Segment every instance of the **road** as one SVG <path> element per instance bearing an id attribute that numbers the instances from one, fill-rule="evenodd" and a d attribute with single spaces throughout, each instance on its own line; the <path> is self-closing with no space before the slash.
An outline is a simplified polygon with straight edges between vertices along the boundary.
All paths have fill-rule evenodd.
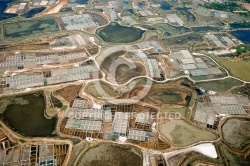
<path id="1" fill-rule="evenodd" d="M 81 84 L 83 84 L 87 85 L 95 81 L 102 81 L 112 86 L 122 87 L 127 85 L 139 78 L 146 78 L 152 81 L 159 83 L 166 83 L 170 81 L 174 81 L 179 79 L 182 78 L 187 78 L 193 82 L 195 83 L 200 82 L 205 82 L 218 80 L 222 80 L 226 78 L 233 78 L 241 81 L 244 83 L 250 83 L 250 82 L 245 81 L 235 77 L 230 76 L 230 74 L 226 69 L 222 67 L 226 72 L 228 76 L 227 76 L 223 78 L 215 79 L 202 80 L 196 81 L 198 80 L 194 80 L 188 75 L 181 76 L 174 78 L 167 78 L 166 80 L 162 81 L 156 81 L 151 78 L 152 77 L 146 76 L 139 76 L 132 78 L 128 81 L 125 83 L 121 84 L 113 83 L 109 81 L 106 79 L 106 75 L 100 68 L 100 64 L 98 64 L 98 60 L 97 59 L 100 54 L 100 50 L 94 57 L 90 57 L 84 61 L 92 60 L 102 74 L 104 76 L 101 78 L 97 78 L 89 80 L 82 80 Z M 0 125 L 2 125 L 10 135 L 8 135 L 12 138 L 23 139 L 27 140 L 27 144 L 33 141 L 47 141 L 49 142 L 54 141 L 58 141 L 62 143 L 66 143 L 70 145 L 68 155 L 66 156 L 65 163 L 68 161 L 73 147 L 72 142 L 68 140 L 56 140 L 48 138 L 23 138 L 23 136 L 17 134 L 9 129 L 8 128 L 4 123 L 0 121 Z M 170 151 L 186 148 L 190 147 L 190 146 L 179 148 L 174 146 L 160 133 L 158 128 L 156 128 L 157 135 L 162 139 L 168 143 L 172 146 L 168 149 L 163 151 L 156 151 L 153 153 L 166 153 Z M 60 132 L 60 123 L 63 118 L 63 112 L 62 112 L 58 115 L 59 119 L 56 128 L 57 131 L 59 135 L 68 138 L 72 137 L 73 136 L 68 136 Z M 29 92 L 30 91 L 44 90 L 46 88 L 59 88 L 63 85 L 61 84 L 59 85 L 48 86 L 44 87 L 30 88 Z M 133 101 L 138 104 L 156 109 L 159 113 L 160 112 L 160 108 L 140 101 Z M 82 97 L 88 97 L 94 104 L 96 99 L 85 93 L 84 89 L 86 86 L 81 90 L 80 95 Z M 210 59 L 216 64 L 221 67 L 215 60 L 210 57 L 206 55 L 197 53 L 193 53 L 194 55 L 205 56 Z M 134 146 L 136 146 L 140 148 L 145 153 L 150 153 L 150 150 L 141 147 L 137 145 L 132 144 Z M 22 93 L 28 91 L 21 91 L 13 93 L 7 93 L 3 95 L 12 95 Z M 94 143 L 107 142 L 113 142 L 111 141 L 105 141 L 100 139 L 96 139 Z M 74 66 L 82 64 L 84 62 L 77 62 L 69 65 L 74 65 Z M 68 65 L 59 65 L 55 67 L 61 67 L 70 66 Z M 126 102 L 130 102 L 128 103 L 134 102 L 130 99 L 126 99 Z M 74 82 L 70 83 L 64 84 L 64 86 L 67 85 L 74 84 Z M 144 158 L 144 163 L 148 163 L 148 160 Z M 125 100 L 118 100 L 116 101 L 118 102 L 124 101 Z M 201 144 L 205 142 L 200 142 L 196 144 Z M 27 70 L 22 70 L 24 71 L 19 71 L 20 72 L 24 72 Z M 42 68 L 40 68 L 35 69 L 38 70 Z M 131 144 L 131 143 L 125 143 L 127 144 Z M 159 123 L 157 120 L 157 124 Z"/>

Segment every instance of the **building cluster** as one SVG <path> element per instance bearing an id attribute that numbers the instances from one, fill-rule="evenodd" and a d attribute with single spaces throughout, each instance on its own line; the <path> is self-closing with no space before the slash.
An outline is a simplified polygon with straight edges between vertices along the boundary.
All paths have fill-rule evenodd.
<path id="1" fill-rule="evenodd" d="M 39 166 L 46 165 L 62 165 L 67 154 L 68 150 L 68 145 L 66 144 L 55 144 L 51 143 L 47 144 L 36 142 L 33 144 L 19 145 L 21 144 L 13 143 L 4 133 L 3 135 L 3 131 L 0 131 L 0 164 L 3 165 L 41 165 Z"/>
<path id="2" fill-rule="evenodd" d="M 129 25 L 133 25 L 138 23 L 130 16 L 124 16 L 123 19 L 123 24 Z"/>
<path id="3" fill-rule="evenodd" d="M 79 15 L 74 15 L 62 16 L 61 19 L 63 23 L 63 25 L 66 30 L 78 30 L 90 28 L 94 28 L 99 26 L 98 24 L 93 18 L 90 14 L 77 14 Z"/>
<path id="4" fill-rule="evenodd" d="M 235 42 L 225 35 L 223 34 L 207 34 L 203 36 L 209 40 L 207 41 L 209 41 L 215 45 L 219 47 L 228 47 L 226 46 L 231 47 L 236 45 L 236 43 Z"/>
<path id="5" fill-rule="evenodd" d="M 213 3 L 224 3 L 228 1 L 229 0 L 203 0 L 204 2 Z"/>
<path id="6" fill-rule="evenodd" d="M 119 6 L 119 3 L 115 0 L 111 0 L 109 4 L 111 5 L 108 6 L 107 13 L 111 21 L 119 21 L 118 16 L 116 10 Z"/>
<path id="7" fill-rule="evenodd" d="M 144 17 L 149 16 L 154 16 L 155 14 L 150 10 L 146 9 L 144 10 L 138 10 L 138 13 L 142 16 Z"/>
<path id="8" fill-rule="evenodd" d="M 94 8 L 97 9 L 101 10 L 109 17 L 110 21 L 119 21 L 119 16 L 118 18 L 117 10 L 119 10 L 119 6 L 120 6 L 118 2 L 115 0 L 111 0 L 107 3 L 103 3 L 103 1 L 100 5 L 98 4 L 95 5 Z"/>
<path id="9" fill-rule="evenodd" d="M 211 3 L 217 3 L 221 4 L 226 2 L 229 0 L 193 0 L 193 3 L 198 4 Z"/>
<path id="10" fill-rule="evenodd" d="M 110 109 L 94 108 L 90 108 L 87 104 L 87 100 L 78 98 L 76 98 L 73 102 L 72 106 L 68 109 L 65 115 L 65 125 L 64 123 L 62 127 L 61 125 L 61 131 L 67 134 L 69 129 L 70 131 L 71 129 L 78 130 L 79 133 L 84 134 L 84 137 L 89 137 L 98 138 L 102 130 L 102 126 L 103 122 L 111 122 L 112 120 L 112 114 Z"/>
<path id="11" fill-rule="evenodd" d="M 155 10 L 161 6 L 160 4 L 154 3 L 150 3 L 152 7 L 153 8 L 150 8 L 138 7 L 138 4 L 142 4 L 143 3 L 140 3 L 136 4 L 132 4 L 132 8 L 136 11 L 139 16 L 144 17 L 146 18 L 148 22 L 161 22 L 165 21 L 172 25 L 177 26 L 183 26 L 184 22 L 182 20 L 178 15 L 174 14 L 167 14 L 166 17 L 158 16 L 158 14 L 155 14 Z M 94 8 L 96 9 L 103 10 L 104 13 L 109 17 L 110 21 L 119 21 L 120 19 L 120 15 L 117 15 L 122 12 L 122 11 L 118 2 L 119 1 L 113 0 L 112 0 L 107 3 L 102 2 L 102 3 L 95 2 Z M 130 25 L 137 24 L 137 22 L 130 16 L 121 16 L 123 17 L 122 20 L 125 25 Z"/>
<path id="12" fill-rule="evenodd" d="M 151 131 L 151 126 L 154 121 L 149 112 L 143 112 L 133 113 L 133 105 L 119 103 L 118 105 L 101 105 L 98 107 L 91 107 L 87 105 L 87 100 L 79 98 L 76 98 L 71 106 L 67 111 L 64 118 L 63 122 L 61 125 L 61 131 L 66 134 L 74 135 L 79 136 L 82 138 L 92 137 L 93 138 L 112 139 L 122 137 L 126 137 L 127 140 L 132 141 L 147 142 L 151 140 L 155 140 L 155 136 Z"/>
<path id="13" fill-rule="evenodd" d="M 23 2 L 19 3 L 14 3 L 9 6 L 6 11 L 6 13 L 21 14 L 26 12 L 29 8 L 27 3 L 26 2 Z"/>
<path id="14" fill-rule="evenodd" d="M 41 69 L 37 71 L 28 72 L 24 72 L 16 74 L 12 74 L 11 76 L 4 76 L 0 77 L 0 93 L 11 92 L 13 92 L 19 90 L 24 90 L 28 88 L 32 88 L 41 86 L 52 85 L 69 82 L 82 80 L 91 79 L 93 76 L 95 72 L 99 72 L 97 68 L 92 64 L 93 63 L 89 61 L 77 67 L 70 66 L 72 67 L 55 68 L 51 69 Z"/>
<path id="15" fill-rule="evenodd" d="M 236 49 L 233 49 L 229 50 L 225 49 L 226 50 L 219 50 L 209 51 L 207 52 L 211 55 L 220 56 L 226 56 L 231 55 L 236 53 Z"/>
<path id="16" fill-rule="evenodd" d="M 229 95 L 208 96 L 203 97 L 196 100 L 196 105 L 194 117 L 194 121 L 199 123 L 201 126 L 209 128 L 216 130 L 217 128 L 218 122 L 218 118 L 227 115 L 241 115 L 249 113 L 250 109 L 250 102 L 248 98 L 243 96 L 228 94 Z"/>
<path id="17" fill-rule="evenodd" d="M 159 54 L 167 52 L 165 50 L 158 41 L 150 40 L 152 41 L 147 41 L 140 43 L 136 44 L 135 47 L 137 47 L 141 50 L 145 52 L 148 51 L 146 52 L 150 55 L 155 54 Z"/>
<path id="18" fill-rule="evenodd" d="M 31 68 L 37 67 L 41 65 L 63 64 L 68 63 L 77 62 L 85 60 L 89 57 L 88 56 L 86 52 L 73 52 L 71 53 L 54 53 L 50 54 L 30 53 L 24 53 L 8 54 L 4 54 L 0 56 L 0 73 L 3 73 L 9 70 L 14 70 L 18 69 Z"/>
<path id="19" fill-rule="evenodd" d="M 128 112 L 115 112 L 114 120 L 113 122 L 112 129 L 113 127 L 112 132 L 113 134 L 119 136 L 125 137 L 127 135 L 127 131 L 129 124 L 130 113 Z"/>
<path id="20" fill-rule="evenodd" d="M 179 26 L 183 26 L 184 22 L 182 21 L 180 17 L 179 17 L 175 14 L 167 14 L 166 16 L 169 24 Z"/>
<path id="21" fill-rule="evenodd" d="M 56 39 L 50 42 L 50 48 L 55 49 L 60 49 L 71 48 L 76 49 L 74 48 L 79 48 L 89 45 L 93 44 L 90 40 L 90 39 L 83 38 L 80 34 L 73 34 L 75 35 L 70 35 L 66 37 L 61 37 L 63 38 Z"/>
<path id="22" fill-rule="evenodd" d="M 163 81 L 161 80 L 165 80 L 165 75 L 160 62 L 157 58 L 158 58 L 158 55 L 166 53 L 165 49 L 161 46 L 159 42 L 155 41 L 147 41 L 145 42 L 139 43 L 135 45 L 131 46 L 130 50 L 133 50 L 134 54 L 134 55 L 129 56 L 128 58 L 134 61 L 142 61 L 147 70 L 148 76 L 156 80 Z"/>
<path id="23" fill-rule="evenodd" d="M 105 14 L 109 17 L 110 21 L 119 21 L 118 14 L 117 15 L 117 10 L 119 7 L 119 3 L 115 0 L 110 0 L 108 4 L 104 6 L 95 6 L 95 8 L 103 10 Z"/>
<path id="24" fill-rule="evenodd" d="M 127 137 L 127 139 L 131 141 L 148 142 L 152 136 L 151 130 L 151 125 L 152 125 L 154 121 L 151 118 L 149 114 L 149 112 L 143 112 L 136 114 L 135 118 L 132 125 L 129 124 L 131 120 L 130 117 L 131 119 L 130 113 L 126 112 L 116 112 L 114 117 L 112 135 L 120 136 L 123 137 Z M 146 125 L 150 126 L 150 128 L 144 129 L 146 128 L 140 126 L 143 126 Z"/>
<path id="25" fill-rule="evenodd" d="M 215 64 L 212 60 L 208 58 L 203 56 L 197 57 L 193 57 L 193 55 L 187 50 L 181 50 L 177 51 L 172 51 L 170 56 L 172 61 L 173 61 L 174 66 L 185 73 L 193 77 L 206 76 L 210 76 L 211 78 L 215 78 L 218 76 L 219 76 L 223 75 L 224 71 L 221 70 L 220 67 Z"/>
<path id="26" fill-rule="evenodd" d="M 230 19 L 228 18 L 230 18 L 230 14 L 226 12 L 218 11 L 212 11 L 211 10 L 210 15 L 216 18 Z"/>
<path id="27" fill-rule="evenodd" d="M 43 6 L 50 6 L 56 3 L 58 1 L 56 0 L 34 0 L 33 2 L 32 0 L 32 4 L 34 7 Z"/>

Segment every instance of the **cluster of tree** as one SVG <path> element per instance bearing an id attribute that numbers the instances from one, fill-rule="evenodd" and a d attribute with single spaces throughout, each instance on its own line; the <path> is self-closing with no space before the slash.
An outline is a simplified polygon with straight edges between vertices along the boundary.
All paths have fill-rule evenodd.
<path id="1" fill-rule="evenodd" d="M 241 44 L 242 45 L 238 45 L 236 48 L 238 54 L 247 53 L 247 51 L 249 55 L 250 51 L 250 44 Z"/>
<path id="2" fill-rule="evenodd" d="M 246 9 L 241 5 L 235 2 L 227 2 L 225 3 L 221 3 L 223 4 L 217 3 L 206 3 L 205 6 L 206 8 L 213 9 L 217 10 L 230 12 L 239 11 L 245 11 Z"/>

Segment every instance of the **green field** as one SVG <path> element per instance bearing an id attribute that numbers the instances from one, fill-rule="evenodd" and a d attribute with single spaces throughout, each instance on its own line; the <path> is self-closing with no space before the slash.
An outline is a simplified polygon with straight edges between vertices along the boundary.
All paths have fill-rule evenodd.
<path id="1" fill-rule="evenodd" d="M 244 60 L 237 62 L 232 62 L 225 60 L 217 58 L 216 60 L 220 63 L 219 64 L 226 68 L 230 73 L 231 75 L 246 81 L 250 81 L 250 61 L 242 61 Z"/>
<path id="2" fill-rule="evenodd" d="M 239 86 L 243 84 L 244 83 L 240 81 L 232 78 L 225 78 L 227 79 L 212 81 L 196 83 L 195 86 L 197 86 L 207 90 L 218 91 L 226 91 L 234 87 L 235 86 Z"/>
<path id="3" fill-rule="evenodd" d="M 195 8 L 195 12 L 200 15 L 206 15 L 208 11 L 208 9 L 201 6 L 197 6 L 199 7 Z"/>
<path id="4" fill-rule="evenodd" d="M 158 100 L 165 104 L 175 104 L 184 100 L 180 94 L 178 94 L 178 92 L 173 91 L 175 90 L 169 90 L 169 89 L 165 91 L 164 90 L 160 91 L 156 91 L 156 92 L 151 94 L 151 96 L 154 100 Z"/>
<path id="5" fill-rule="evenodd" d="M 180 113 L 182 117 L 186 117 L 187 108 L 185 107 L 182 107 L 178 108 L 169 108 L 165 110 L 162 111 L 166 113 L 173 112 L 179 112 Z"/>
<path id="6" fill-rule="evenodd" d="M 15 38 L 27 36 L 31 35 L 35 35 L 48 32 L 55 32 L 59 31 L 59 29 L 55 19 L 53 18 L 43 18 L 41 19 L 40 19 L 24 21 L 9 23 L 3 25 L 3 29 L 5 38 Z"/>

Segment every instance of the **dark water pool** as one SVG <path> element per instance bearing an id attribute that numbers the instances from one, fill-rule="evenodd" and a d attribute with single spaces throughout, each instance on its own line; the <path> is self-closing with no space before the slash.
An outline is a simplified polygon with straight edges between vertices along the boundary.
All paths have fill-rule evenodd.
<path id="1" fill-rule="evenodd" d="M 9 3 L 14 2 L 16 1 L 14 0 L 0 0 L 0 21 L 14 17 L 18 16 L 16 15 L 18 14 L 12 14 L 4 13 L 4 12 L 6 9 Z"/>
<path id="2" fill-rule="evenodd" d="M 88 4 L 88 0 L 68 0 L 69 3 L 76 4 Z"/>
<path id="3" fill-rule="evenodd" d="M 108 25 L 97 30 L 96 34 L 100 36 L 104 41 L 114 43 L 126 43 L 133 42 L 141 38 L 143 34 L 145 31 L 138 28 L 122 26 L 119 24 L 115 22 L 113 22 Z"/>
<path id="4" fill-rule="evenodd" d="M 153 2 L 161 5 L 160 9 L 161 8 L 163 10 L 170 10 L 172 6 L 165 0 L 153 0 Z"/>
<path id="5" fill-rule="evenodd" d="M 234 29 L 245 28 L 250 28 L 250 23 L 232 23 L 231 22 L 230 27 Z"/>
<path id="6" fill-rule="evenodd" d="M 138 2 L 138 6 L 141 10 L 142 9 L 147 5 L 143 2 Z"/>
<path id="7" fill-rule="evenodd" d="M 28 104 L 23 105 L 17 104 L 12 104 L 8 106 L 2 115 L 3 121 L 9 125 L 13 130 L 26 136 L 38 136 L 40 137 L 51 136 L 53 131 L 54 131 L 57 119 L 56 117 L 49 119 L 45 118 L 44 114 L 45 106 L 45 101 L 43 96 L 40 92 L 40 94 L 32 94 L 20 96 L 21 98 L 28 101 Z"/>
<path id="8" fill-rule="evenodd" d="M 250 30 L 238 30 L 230 32 L 231 36 L 232 35 L 243 42 L 243 43 L 248 44 L 250 44 Z"/>
<path id="9" fill-rule="evenodd" d="M 73 11 L 73 9 L 69 7 L 65 7 L 67 8 L 63 8 L 59 11 L 62 12 L 69 12 Z"/>
<path id="10" fill-rule="evenodd" d="M 181 8 L 177 8 L 177 10 L 184 14 L 185 14 L 185 15 L 187 19 L 187 21 L 191 22 L 195 22 L 196 21 L 196 17 L 189 11 L 190 9 L 191 8 L 183 7 L 179 7 Z"/>
<path id="11" fill-rule="evenodd" d="M 130 16 L 134 14 L 134 13 L 133 9 L 124 9 L 122 13 L 122 16 Z"/>
<path id="12" fill-rule="evenodd" d="M 213 31 L 218 31 L 224 29 L 222 27 L 210 26 L 204 26 L 200 27 L 192 27 L 191 29 L 196 32 L 200 32 Z"/>
<path id="13" fill-rule="evenodd" d="M 41 8 L 36 8 L 32 9 L 21 15 L 22 17 L 29 18 L 33 17 L 37 14 L 42 12 L 42 11 L 46 9 L 45 7 L 39 7 Z"/>

